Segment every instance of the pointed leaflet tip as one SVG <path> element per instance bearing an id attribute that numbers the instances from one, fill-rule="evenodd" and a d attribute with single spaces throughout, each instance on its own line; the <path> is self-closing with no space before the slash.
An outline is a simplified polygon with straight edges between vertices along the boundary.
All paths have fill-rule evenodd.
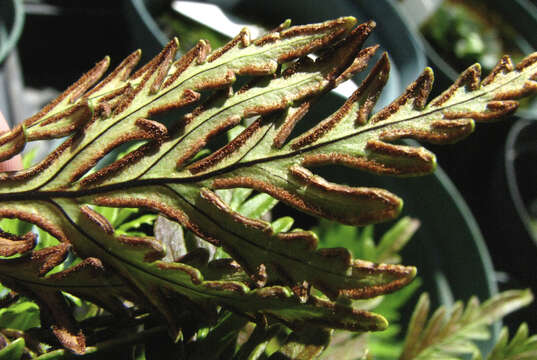
<path id="1" fill-rule="evenodd" d="M 368 47 L 361 50 L 350 66 L 346 69 L 337 77 L 335 81 L 335 85 L 338 86 L 345 81 L 349 79 L 353 76 L 362 71 L 368 66 L 370 58 L 374 55 L 379 47 L 379 45 L 373 45 L 375 46 Z"/>
<path id="2" fill-rule="evenodd" d="M 389 264 L 378 264 L 363 260 L 355 259 L 352 265 L 352 276 L 362 282 L 364 286 L 358 287 L 351 289 L 344 289 L 340 290 L 340 294 L 351 299 L 366 299 L 375 297 L 384 294 L 392 293 L 407 285 L 414 280 L 417 273 L 416 267 L 410 266 L 395 265 Z"/>
<path id="3" fill-rule="evenodd" d="M 366 79 L 361 83 L 359 88 L 353 94 L 350 101 L 358 102 L 359 106 L 355 122 L 356 125 L 362 125 L 367 123 L 371 112 L 377 102 L 380 95 L 389 78 L 390 68 L 391 67 L 388 55 L 385 51 L 379 60 L 375 65 Z"/>
<path id="4" fill-rule="evenodd" d="M 275 28 L 270 31 L 269 32 L 269 33 L 276 32 L 280 32 L 290 27 L 292 23 L 292 21 L 291 19 L 287 19 Z"/>
<path id="5" fill-rule="evenodd" d="M 143 76 L 143 75 L 147 75 L 147 71 L 148 72 L 152 73 L 159 64 L 169 51 L 169 50 L 174 48 L 177 49 L 178 47 L 178 42 L 177 38 L 173 38 L 175 39 L 170 40 L 159 53 L 130 76 L 129 80 L 132 81 L 137 79 Z"/>
<path id="6" fill-rule="evenodd" d="M 412 314 L 410 322 L 407 329 L 404 346 L 400 359 L 401 360 L 412 360 L 417 354 L 417 348 L 421 340 L 421 336 L 425 326 L 430 309 L 430 299 L 428 294 L 426 292 L 421 295 L 415 308 Z"/>
<path id="7" fill-rule="evenodd" d="M 96 64 L 94 68 L 85 74 L 74 84 L 78 85 L 72 90 L 70 100 L 69 98 L 69 103 L 72 104 L 77 100 L 94 84 L 99 80 L 109 67 L 110 61 L 110 57 L 105 55 L 105 58 Z"/>
<path id="8" fill-rule="evenodd" d="M 114 229 L 112 225 L 108 220 L 108 219 L 88 206 L 83 204 L 80 208 L 82 214 L 86 216 L 86 218 L 92 222 L 96 225 L 106 234 L 110 235 L 114 234 Z"/>
<path id="9" fill-rule="evenodd" d="M 250 32 L 248 28 L 243 28 L 241 32 L 240 31 L 241 39 L 240 37 L 241 43 L 240 41 L 240 46 L 244 48 L 249 46 L 251 41 L 251 37 Z"/>
<path id="10" fill-rule="evenodd" d="M 135 66 L 137 65 L 141 57 L 142 50 L 138 49 L 125 58 L 116 68 L 93 88 L 84 94 L 84 97 L 88 98 L 93 97 L 104 96 L 98 99 L 100 103 L 106 100 L 110 100 L 114 98 L 111 94 L 116 94 L 118 95 L 122 92 L 116 87 L 122 85 L 127 80 Z M 110 89 L 111 93 L 108 92 Z"/>
<path id="11" fill-rule="evenodd" d="M 332 69 L 327 77 L 331 81 L 335 81 L 337 86 L 339 80 L 339 76 L 349 77 L 353 74 L 364 69 L 367 65 L 368 61 L 375 52 L 378 47 L 371 47 L 361 50 L 360 49 L 373 30 L 369 23 L 365 23 L 355 27 L 346 38 L 342 40 L 332 49 L 328 49 L 322 58 L 326 58 L 331 65 Z M 352 74 L 344 75 L 345 72 L 349 72 Z"/>
<path id="12" fill-rule="evenodd" d="M 236 46 L 239 45 L 243 47 L 247 47 L 250 43 L 250 34 L 248 28 L 243 28 L 240 33 L 222 47 L 216 50 L 209 56 L 207 60 L 209 63 L 214 61 L 229 51 Z"/>
<path id="13" fill-rule="evenodd" d="M 492 100 L 487 103 L 485 109 L 482 111 L 444 111 L 443 115 L 445 119 L 459 119 L 470 118 L 477 122 L 484 122 L 495 121 L 504 116 L 514 113 L 519 105 L 517 101 L 509 100 Z M 506 98 L 511 98 L 515 94 L 510 93 Z M 499 93 L 498 98 L 503 98 L 504 94 Z"/>
<path id="14" fill-rule="evenodd" d="M 348 16 L 346 17 L 342 17 L 341 20 L 344 25 L 347 29 L 347 30 L 351 30 L 356 24 L 357 23 L 357 19 L 353 16 Z M 374 26 L 375 26 L 375 22 L 373 21 L 368 21 L 367 24 Z"/>
<path id="15" fill-rule="evenodd" d="M 407 109 L 410 111 L 417 111 L 422 110 L 426 103 L 429 95 L 431 91 L 434 78 L 433 72 L 430 68 L 426 68 L 419 76 L 416 80 L 407 87 L 404 93 L 387 106 L 375 114 L 371 119 L 371 123 L 377 123 L 385 121 L 402 109 Z"/>
<path id="16" fill-rule="evenodd" d="M 414 95 L 415 97 L 414 102 L 414 106 L 418 111 L 424 108 L 427 102 L 428 97 L 432 89 L 434 81 L 434 73 L 431 67 L 426 67 L 422 73 L 415 82 L 416 85 L 414 89 Z"/>
<path id="17" fill-rule="evenodd" d="M 192 64 L 200 65 L 204 63 L 208 55 L 211 51 L 211 47 L 209 43 L 204 40 L 199 40 L 198 43 L 185 54 L 178 59 L 173 65 L 175 67 L 175 71 L 169 76 L 162 86 L 164 88 L 166 88 L 174 83 L 181 74 Z"/>
<path id="18" fill-rule="evenodd" d="M 366 155 L 361 164 L 361 169 L 379 174 L 383 174 L 395 176 L 415 176 L 428 174 L 433 172 L 436 166 L 436 158 L 434 154 L 422 147 L 415 147 L 391 144 L 377 140 L 369 140 L 365 145 Z"/>
<path id="19" fill-rule="evenodd" d="M 516 70 L 520 72 L 537 62 L 537 52 L 531 54 L 526 57 L 516 65 Z"/>
<path id="20" fill-rule="evenodd" d="M 96 82 L 101 78 L 108 68 L 110 61 L 109 57 L 106 57 L 99 62 L 90 70 L 82 76 L 66 90 L 37 113 L 24 121 L 24 125 L 28 127 L 37 123 L 48 115 L 53 116 L 58 113 L 53 111 L 57 108 L 61 109 L 58 112 L 68 111 L 68 106 L 73 103 L 78 99 Z"/>
<path id="21" fill-rule="evenodd" d="M 486 86 L 494 81 L 498 76 L 506 74 L 510 72 L 514 69 L 513 64 L 510 57 L 505 54 L 498 62 L 495 67 L 494 67 L 486 78 L 481 81 L 481 86 Z"/>
<path id="22" fill-rule="evenodd" d="M 302 196 L 301 203 L 289 202 L 287 198 L 283 197 L 278 194 L 272 195 L 304 211 L 349 225 L 363 225 L 381 222 L 394 218 L 400 213 L 401 199 L 388 191 L 377 188 L 355 187 L 337 184 L 330 182 L 299 165 L 294 165 L 289 168 L 289 173 L 304 186 L 309 190 Z M 323 198 L 322 206 L 319 202 L 313 206 L 313 198 Z"/>
<path id="23" fill-rule="evenodd" d="M 324 319 L 318 319 L 317 324 L 326 327 L 330 327 L 348 330 L 351 331 L 383 331 L 389 326 L 388 321 L 382 316 L 378 314 L 345 306 L 340 304 L 321 299 L 315 296 L 311 296 L 309 302 L 317 306 L 325 309 L 336 315 L 334 317 L 330 322 Z"/>
<path id="24" fill-rule="evenodd" d="M 480 64 L 474 64 L 466 69 L 449 88 L 436 98 L 431 101 L 431 106 L 436 107 L 446 105 L 451 98 L 455 95 L 460 88 L 464 88 L 468 92 L 472 91 L 477 90 L 480 84 L 481 68 Z"/>
<path id="25" fill-rule="evenodd" d="M 166 254 L 164 246 L 158 241 L 152 237 L 146 236 L 134 236 L 121 235 L 113 237 L 117 241 L 123 245 L 126 251 L 130 250 L 136 252 L 143 253 L 143 261 L 148 262 L 152 262 L 163 258 Z"/>
<path id="26" fill-rule="evenodd" d="M 154 80 L 150 88 L 149 92 L 151 95 L 155 94 L 159 91 L 161 86 L 164 81 L 170 67 L 175 57 L 175 55 L 178 49 L 179 43 L 178 39 L 175 36 L 168 44 L 161 53 L 158 57 L 156 70 L 154 69 L 155 74 Z"/>

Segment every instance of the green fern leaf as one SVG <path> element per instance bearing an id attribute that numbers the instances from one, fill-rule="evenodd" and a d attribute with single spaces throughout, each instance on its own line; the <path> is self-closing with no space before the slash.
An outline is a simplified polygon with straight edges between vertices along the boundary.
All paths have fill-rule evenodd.
<path id="1" fill-rule="evenodd" d="M 537 356 L 537 335 L 529 336 L 528 326 L 525 324 L 521 324 L 516 333 L 509 342 L 509 332 L 507 328 L 502 329 L 502 331 L 494 348 L 486 360 L 526 360 L 535 359 Z"/>
<path id="2" fill-rule="evenodd" d="M 449 313 L 444 306 L 436 310 L 428 320 L 430 301 L 426 293 L 421 296 L 415 309 L 407 331 L 404 348 L 399 360 L 424 359 L 458 359 L 461 354 L 469 354 L 480 355 L 479 349 L 473 341 L 487 339 L 490 335 L 487 327 L 497 320 L 509 313 L 529 304 L 534 299 L 530 290 L 512 290 L 498 294 L 481 305 L 475 296 L 470 299 L 465 308 L 462 302 L 457 302 Z"/>
<path id="3" fill-rule="evenodd" d="M 167 319 L 173 335 L 181 333 L 172 298 L 178 295 L 211 313 L 219 305 L 261 322 L 280 321 L 295 328 L 310 325 L 360 331 L 384 329 L 388 324 L 382 316 L 350 307 L 344 299 L 369 298 L 397 290 L 414 279 L 416 268 L 397 265 L 376 264 L 352 258 L 347 248 L 317 249 L 317 238 L 309 231 L 276 232 L 268 222 L 244 216 L 222 199 L 220 189 L 247 188 L 262 192 L 305 212 L 356 226 L 390 219 L 398 215 L 403 201 L 386 190 L 333 184 L 311 172 L 311 168 L 325 164 L 338 164 L 387 175 L 414 176 L 432 173 L 436 162 L 433 154 L 424 149 L 393 144 L 397 139 L 410 138 L 438 143 L 455 142 L 472 132 L 475 122 L 492 119 L 513 112 L 518 104 L 512 99 L 534 90 L 537 54 L 524 59 L 515 69 L 505 57 L 487 79 L 479 81 L 479 66 L 470 67 L 450 89 L 427 105 L 433 79 L 429 68 L 397 100 L 370 118 L 370 113 L 389 75 L 389 60 L 385 53 L 359 88 L 338 111 L 302 135 L 289 139 L 295 126 L 321 95 L 366 67 L 378 47 L 361 48 L 374 26 L 373 21 L 357 26 L 354 18 L 342 18 L 319 24 L 288 28 L 288 23 L 252 42 L 246 29 L 222 48 L 212 51 L 204 40 L 175 62 L 178 40 L 173 40 L 150 62 L 131 74 L 141 54 L 137 50 L 101 81 L 110 61 L 105 58 L 43 110 L 9 132 L 0 135 L 0 160 L 20 153 L 28 141 L 66 137 L 65 142 L 38 164 L 26 170 L 0 174 L 0 217 L 17 218 L 34 224 L 56 238 L 61 244 L 36 250 L 37 236 L 1 234 L 0 255 L 12 257 L 0 260 L 0 281 L 35 298 L 50 316 L 47 320 L 64 346 L 80 354 L 85 350 L 85 338 L 67 311 L 60 291 L 66 291 L 109 308 L 120 307 L 124 298 L 147 307 Z M 234 260 L 205 263 L 187 255 L 182 262 L 169 261 L 165 244 L 150 236 L 120 235 L 96 207 L 146 208 L 175 221 L 197 236 L 226 251 Z M 208 156 L 202 151 L 215 136 L 253 117 L 253 121 L 240 134 Z M 184 108 L 200 100 L 202 92 L 216 90 L 203 103 L 168 127 L 154 119 L 158 114 Z M 132 141 L 141 144 L 106 167 L 97 169 L 99 161 L 117 147 Z M 263 194 L 252 205 L 249 215 L 257 217 L 274 203 Z M 72 251 L 83 260 L 79 264 L 52 272 Z M 232 89 L 237 76 L 253 78 L 239 89 Z M 312 286 L 324 293 L 326 297 L 311 296 Z M 234 281 L 228 276 L 238 270 L 245 275 Z M 306 55 L 314 52 L 321 55 L 314 61 Z"/>

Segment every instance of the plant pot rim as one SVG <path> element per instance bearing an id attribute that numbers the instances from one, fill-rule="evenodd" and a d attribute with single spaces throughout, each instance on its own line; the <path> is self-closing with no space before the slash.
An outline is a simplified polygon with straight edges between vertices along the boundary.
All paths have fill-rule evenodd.
<path id="1" fill-rule="evenodd" d="M 525 17 L 521 20 L 512 24 L 515 29 L 524 39 L 524 49 L 528 54 L 537 50 L 537 36 L 533 35 L 534 32 L 529 30 L 529 27 L 535 28 L 537 26 L 537 6 L 533 4 L 528 0 L 513 0 L 508 2 L 508 7 L 512 12 Z M 444 60 L 431 43 L 419 31 L 417 35 L 421 41 L 428 60 L 436 67 L 437 71 L 441 72 L 447 79 L 454 81 L 458 78 L 461 71 L 457 71 L 454 67 Z M 537 114 L 537 101 L 534 101 L 530 107 L 526 109 L 519 109 L 518 114 L 525 117 Z M 505 4 L 505 1 L 499 0 L 492 0 L 490 6 L 494 7 L 494 4 Z M 528 20 L 532 24 L 536 26 L 528 26 Z M 526 39 L 533 37 L 530 41 Z"/>
<path id="2" fill-rule="evenodd" d="M 0 23 L 0 27 L 4 27 L 6 24 L 12 27 L 8 29 L 4 29 L 7 34 L 8 34 L 4 42 L 0 43 L 0 65 L 9 53 L 15 46 L 21 35 L 24 24 L 24 20 L 25 16 L 23 7 L 22 0 L 12 0 L 9 2 L 12 12 L 7 14 L 0 14 L 0 17 L 4 19 Z M 12 19 L 11 25 L 10 23 L 9 19 Z"/>
<path id="3" fill-rule="evenodd" d="M 537 127 L 537 121 L 532 119 L 521 118 L 513 125 L 508 134 L 505 146 L 504 168 L 507 186 L 511 200 L 512 200 L 514 207 L 529 237 L 535 244 L 537 247 L 537 236 L 536 231 L 532 230 L 530 216 L 525 206 L 518 186 L 516 170 L 514 161 L 516 157 L 516 149 L 518 137 L 522 130 L 528 127 Z"/>
<path id="4" fill-rule="evenodd" d="M 423 44 L 427 57 L 431 61 L 449 78 L 453 81 L 457 79 L 461 71 L 458 71 L 441 57 L 429 41 L 419 32 L 417 36 L 418 36 Z M 510 8 L 516 11 L 525 13 L 528 19 L 531 19 L 537 25 L 537 7 L 529 2 L 528 0 L 514 0 L 509 3 Z M 537 47 L 537 42 L 534 44 L 528 43 L 528 44 L 534 52 Z M 518 32 L 520 28 L 519 24 L 512 24 Z M 492 4 L 502 2 L 497 0 L 492 0 Z M 520 30 L 521 35 L 526 35 L 521 31 Z"/>

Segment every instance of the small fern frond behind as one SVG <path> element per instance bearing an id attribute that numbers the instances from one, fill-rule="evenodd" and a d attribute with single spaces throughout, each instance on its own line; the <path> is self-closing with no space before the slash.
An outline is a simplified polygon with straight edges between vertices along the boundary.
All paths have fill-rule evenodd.
<path id="1" fill-rule="evenodd" d="M 502 329 L 502 331 L 494 348 L 487 358 L 487 360 L 530 360 L 537 359 L 537 335 L 529 336 L 528 326 L 525 324 L 521 324 L 514 336 L 509 341 L 509 332 L 507 328 Z"/>
<path id="2" fill-rule="evenodd" d="M 528 290 L 512 290 L 498 294 L 482 304 L 474 296 L 467 302 L 466 306 L 461 302 L 455 303 L 450 312 L 443 306 L 438 309 L 429 317 L 430 300 L 427 293 L 422 294 L 416 306 L 407 331 L 404 348 L 399 360 L 436 359 L 458 359 L 457 355 L 472 354 L 477 357 L 480 353 L 474 341 L 488 339 L 490 335 L 488 326 L 509 313 L 529 304 L 533 299 L 532 293 Z"/>

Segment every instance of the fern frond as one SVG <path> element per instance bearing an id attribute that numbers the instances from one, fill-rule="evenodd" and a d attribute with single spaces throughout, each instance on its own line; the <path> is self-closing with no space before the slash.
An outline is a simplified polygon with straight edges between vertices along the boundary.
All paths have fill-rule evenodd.
<path id="1" fill-rule="evenodd" d="M 498 340 L 492 351 L 487 358 L 487 360 L 529 360 L 537 358 L 537 335 L 529 336 L 528 326 L 525 323 L 520 325 L 515 335 L 514 335 L 509 342 L 509 332 L 507 328 L 503 328 Z"/>
<path id="2" fill-rule="evenodd" d="M 491 74 L 481 82 L 478 65 L 471 67 L 442 95 L 428 103 L 427 99 L 434 78 L 429 68 L 398 99 L 375 115 L 370 114 L 389 75 L 389 57 L 384 53 L 361 85 L 339 110 L 304 134 L 292 138 L 294 127 L 323 94 L 366 67 L 378 47 L 361 48 L 374 26 L 373 21 L 355 27 L 356 19 L 347 17 L 322 23 L 288 28 L 288 23 L 257 40 L 251 40 L 246 29 L 222 48 L 212 51 L 204 40 L 176 62 L 177 40 L 173 40 L 154 59 L 131 74 L 141 54 L 137 50 L 101 81 L 110 61 L 106 57 L 49 105 L 15 129 L 0 136 L 0 160 L 21 152 L 28 141 L 67 137 L 47 158 L 27 170 L 0 174 L 0 217 L 16 218 L 35 224 L 56 238 L 61 244 L 37 251 L 33 235 L 2 235 L 0 253 L 14 258 L 0 260 L 0 279 L 44 305 L 63 345 L 82 353 L 86 342 L 61 300 L 61 291 L 69 291 L 109 308 L 127 298 L 166 318 L 174 335 L 181 331 L 172 299 L 177 295 L 210 313 L 223 306 L 259 322 L 280 321 L 294 328 L 310 325 L 360 331 L 384 329 L 388 324 L 382 316 L 350 307 L 343 299 L 369 298 L 397 290 L 412 281 L 417 269 L 409 266 L 378 264 L 353 258 L 347 248 L 317 249 L 317 237 L 308 231 L 277 232 L 269 223 L 240 214 L 222 199 L 220 189 L 247 188 L 265 193 L 304 212 L 358 226 L 397 217 L 403 203 L 400 198 L 384 189 L 348 186 L 329 182 L 312 172 L 313 167 L 326 164 L 349 166 L 378 174 L 416 176 L 433 172 L 437 160 L 428 150 L 393 143 L 405 137 L 436 143 L 453 143 L 474 130 L 474 121 L 487 121 L 513 112 L 518 105 L 513 99 L 536 89 L 537 55 L 531 55 L 514 68 L 506 56 Z M 170 262 L 165 244 L 150 236 L 121 235 L 94 207 L 142 208 L 163 215 L 213 245 L 224 249 L 234 259 L 234 263 Z M 201 159 L 199 154 L 217 135 L 242 123 L 249 124 L 238 136 Z M 202 104 L 170 125 L 156 121 L 156 115 L 197 103 L 205 92 L 216 89 Z M 97 169 L 99 161 L 118 146 L 137 141 L 142 144 L 104 168 Z M 81 264 L 49 275 L 49 271 L 62 263 L 70 249 L 83 260 Z M 241 89 L 233 89 L 233 83 L 239 75 L 252 77 Z M 227 275 L 239 268 L 247 277 L 232 281 Z M 324 293 L 325 298 L 310 294 L 313 287 Z M 312 52 L 323 54 L 314 61 L 307 55 Z"/>
<path id="3" fill-rule="evenodd" d="M 399 360 L 424 359 L 456 359 L 463 354 L 480 354 L 479 350 L 473 341 L 486 339 L 490 336 L 488 326 L 509 313 L 529 304 L 534 299 L 530 290 L 512 290 L 498 294 L 481 305 L 477 298 L 473 297 L 467 302 L 466 308 L 462 302 L 456 302 L 450 312 L 443 306 L 438 309 L 429 317 L 430 300 L 426 293 L 422 294 L 416 306 L 407 331 L 404 348 Z"/>
<path id="4" fill-rule="evenodd" d="M 377 263 L 400 264 L 401 260 L 399 253 L 417 230 L 420 225 L 419 220 L 408 217 L 403 217 L 396 222 L 390 229 L 386 231 L 378 241 L 375 241 L 373 234 L 373 224 L 362 229 L 325 220 L 321 220 L 318 226 L 312 229 L 320 239 L 320 243 L 322 247 L 327 247 L 342 246 L 350 250 L 353 256 L 360 259 L 371 261 Z"/>

